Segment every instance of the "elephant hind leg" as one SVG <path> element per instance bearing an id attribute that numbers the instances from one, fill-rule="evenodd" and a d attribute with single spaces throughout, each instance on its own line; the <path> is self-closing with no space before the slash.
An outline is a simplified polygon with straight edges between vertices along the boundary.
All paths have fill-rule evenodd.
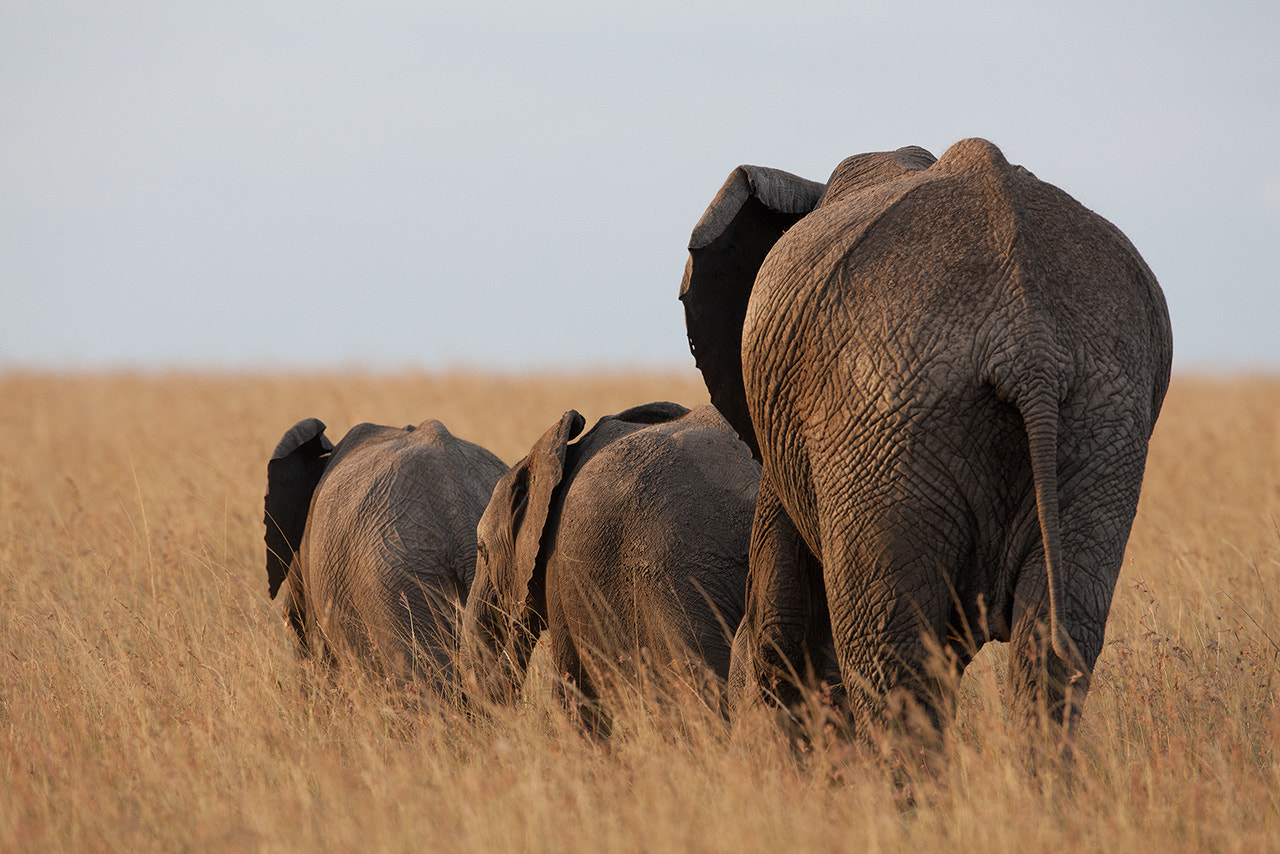
<path id="1" fill-rule="evenodd" d="M 597 686 L 590 673 L 576 639 L 569 630 L 564 618 L 556 609 L 552 609 L 548 627 L 551 638 L 551 659 L 556 671 L 551 692 L 561 703 L 571 718 L 575 720 L 587 734 L 607 740 L 612 730 L 611 718 L 603 706 Z"/>
<path id="2" fill-rule="evenodd" d="M 1046 584 L 1042 579 L 1044 567 L 1040 564 L 1024 574 L 1017 588 L 1010 642 L 1010 683 L 1014 718 L 1025 722 L 1033 756 L 1046 756 L 1070 762 L 1074 736 L 1089 688 L 1092 667 L 1100 651 L 1101 639 L 1080 637 L 1079 627 L 1067 626 L 1081 657 L 1080 661 L 1064 659 L 1055 652 L 1049 634 L 1050 616 Z"/>
<path id="3" fill-rule="evenodd" d="M 880 625 L 857 624 L 841 632 L 838 640 L 849 705 L 860 740 L 888 744 L 904 739 L 907 746 L 938 746 L 955 715 L 958 680 L 970 658 L 965 647 L 958 650 L 935 621 L 921 614 L 909 601 L 889 608 L 888 622 Z"/>
<path id="4" fill-rule="evenodd" d="M 1073 392 L 1061 417 L 1059 468 L 1060 580 L 1064 594 L 1061 606 L 1062 627 L 1075 649 L 1066 651 L 1072 660 L 1057 656 L 1047 645 L 1050 608 L 1044 545 L 1031 549 L 1016 570 L 1010 621 L 1010 681 L 1015 713 L 1028 723 L 1034 751 L 1048 746 L 1051 753 L 1068 762 L 1077 725 L 1090 685 L 1093 667 L 1102 650 L 1110 604 L 1123 561 L 1126 544 L 1137 508 L 1146 457 L 1149 417 L 1140 404 L 1135 412 L 1112 405 L 1118 400 L 1140 401 L 1144 396 L 1108 386 Z"/>
<path id="5" fill-rule="evenodd" d="M 794 524 L 781 505 L 767 475 L 761 480 L 751 537 L 745 611 L 733 640 L 729 676 L 729 702 L 731 713 L 753 705 L 767 705 L 794 710 L 805 704 L 806 695 L 816 682 L 828 683 L 824 689 L 838 691 L 839 676 L 830 645 L 830 624 L 821 567 L 804 542 Z"/>

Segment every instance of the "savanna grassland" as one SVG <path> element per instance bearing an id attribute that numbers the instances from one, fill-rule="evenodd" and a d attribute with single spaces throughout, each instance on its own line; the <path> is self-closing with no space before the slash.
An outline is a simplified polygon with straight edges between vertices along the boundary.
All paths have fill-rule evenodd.
<path id="1" fill-rule="evenodd" d="M 962 680 L 957 723 L 936 771 L 895 773 L 836 744 L 797 755 L 763 719 L 750 718 L 731 731 L 699 703 L 654 704 L 643 686 L 619 697 L 614 737 L 607 745 L 583 737 L 549 697 L 550 673 L 537 668 L 524 706 L 471 719 L 454 707 L 416 700 L 350 670 L 329 681 L 296 660 L 291 636 L 266 595 L 262 515 L 266 460 L 283 431 L 301 417 L 320 416 L 335 439 L 360 420 L 401 425 L 433 417 L 512 463 L 569 406 L 593 419 L 646 400 L 706 401 L 705 391 L 693 370 L 685 374 L 504 377 L 452 374 L 289 376 L 0 374 L 0 850 L 647 850 L 953 850 L 1255 851 L 1280 848 L 1280 379 L 1176 377 L 1152 445 L 1144 490 L 1087 707 L 1071 786 L 1054 773 L 1029 776 L 1003 702 L 1005 649 L 989 644 Z"/>

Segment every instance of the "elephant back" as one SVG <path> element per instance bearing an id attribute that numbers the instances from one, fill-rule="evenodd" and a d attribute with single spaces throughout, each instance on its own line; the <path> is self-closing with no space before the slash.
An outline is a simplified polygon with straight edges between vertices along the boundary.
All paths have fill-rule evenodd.
<path id="1" fill-rule="evenodd" d="M 476 555 L 475 528 L 492 488 L 506 467 L 485 449 L 452 436 L 440 422 L 428 421 L 416 427 L 396 428 L 367 424 L 354 426 L 334 450 L 333 459 L 316 489 L 303 550 L 304 582 L 321 635 L 360 657 L 380 659 L 399 670 L 422 663 L 416 649 L 436 659 L 435 667 L 443 671 L 451 668 L 457 620 L 473 575 Z"/>
<path id="2" fill-rule="evenodd" d="M 780 238 L 761 267 L 743 325 L 743 384 L 758 389 L 747 397 L 761 399 L 770 380 L 795 368 L 788 360 L 837 346 L 850 352 L 849 366 L 890 376 L 902 360 L 939 367 L 948 377 L 919 376 L 923 383 L 955 382 L 958 369 L 973 382 L 1009 388 L 1024 377 L 1030 363 L 1053 366 L 1043 379 L 1061 397 L 1080 380 L 1076 366 L 1102 363 L 1127 365 L 1137 375 L 1156 379 L 1144 398 L 1157 413 L 1168 378 L 1172 338 L 1165 300 L 1153 273 L 1120 230 L 1058 188 L 1006 160 L 997 147 L 982 139 L 958 141 L 927 169 L 900 169 L 892 180 L 859 184 L 838 172 L 823 203 Z M 777 325 L 783 317 L 796 342 L 788 348 L 777 347 Z M 831 340 L 830 317 L 847 317 L 846 340 Z"/>
<path id="3" fill-rule="evenodd" d="M 742 614 L 750 530 L 761 470 L 748 449 L 713 406 L 701 406 L 674 420 L 627 429 L 603 419 L 595 438 L 612 437 L 581 454 L 558 508 L 559 525 L 549 546 L 554 560 L 564 566 L 593 566 L 591 581 L 608 602 L 631 604 L 638 590 L 647 606 L 621 619 L 620 626 L 642 634 L 659 633 L 658 625 L 674 630 L 682 643 L 692 646 L 723 676 L 728 672 L 728 644 L 722 627 L 734 627 Z M 599 554 L 617 556 L 616 562 L 600 563 Z"/>

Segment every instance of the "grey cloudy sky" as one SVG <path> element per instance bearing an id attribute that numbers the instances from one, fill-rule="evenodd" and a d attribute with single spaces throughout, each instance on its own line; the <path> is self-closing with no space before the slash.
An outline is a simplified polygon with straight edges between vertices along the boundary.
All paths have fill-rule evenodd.
<path id="1" fill-rule="evenodd" d="M 960 138 L 980 135 L 1120 226 L 1144 254 L 1170 299 L 1178 369 L 1280 368 L 1280 2 L 923 2 L 879 5 L 839 2 L 316 2 L 131 3 L 1 0 L 0 10 L 0 367 L 516 367 L 690 366 L 677 294 L 689 231 L 730 170 L 741 162 L 779 167 L 819 181 L 846 155 L 919 143 L 937 154 Z"/>

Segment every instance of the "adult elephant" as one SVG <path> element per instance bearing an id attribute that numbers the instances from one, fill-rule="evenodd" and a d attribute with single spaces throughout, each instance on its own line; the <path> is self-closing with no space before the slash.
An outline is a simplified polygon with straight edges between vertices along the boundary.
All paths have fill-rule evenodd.
<path id="1" fill-rule="evenodd" d="M 651 403 L 600 420 L 585 436 L 571 444 L 585 424 L 581 415 L 571 409 L 537 441 L 527 456 L 501 478 L 479 523 L 477 571 L 465 614 L 464 655 L 480 692 L 492 702 L 511 702 L 525 678 L 530 656 L 542 630 L 548 631 L 558 691 L 579 710 L 588 728 L 608 730 L 598 702 L 601 685 L 618 673 L 632 673 L 640 660 L 688 667 L 687 675 L 700 680 L 708 668 L 722 681 L 728 673 L 732 633 L 742 616 L 750 530 L 760 468 L 720 414 L 710 405 L 690 410 L 673 403 Z"/>
<path id="2" fill-rule="evenodd" d="M 283 591 L 282 609 L 305 654 L 315 654 L 331 662 L 352 657 L 396 678 L 419 678 L 443 690 L 454 684 L 458 621 L 474 572 L 476 548 L 475 527 L 493 488 L 507 467 L 488 450 L 454 436 L 437 420 L 401 429 L 364 423 L 353 427 L 335 447 L 325 435 L 325 424 L 311 417 L 288 429 L 269 460 L 265 513 L 266 567 L 271 598 Z"/>
<path id="3" fill-rule="evenodd" d="M 1155 277 L 1118 228 L 1006 158 L 989 141 L 971 139 L 955 144 L 938 160 L 919 147 L 855 156 L 840 163 L 825 186 L 773 169 L 743 166 L 733 172 L 692 233 L 682 295 L 691 347 L 715 403 L 764 464 L 753 530 L 747 611 L 734 642 L 730 700 L 735 708 L 758 701 L 797 703 L 801 692 L 790 675 L 808 669 L 844 683 L 853 726 L 910 724 L 904 709 L 923 707 L 936 732 L 947 722 L 952 691 L 929 657 L 950 650 L 959 673 L 986 640 L 1009 641 L 1013 703 L 1032 726 L 1060 737 L 1068 732 L 1085 699 L 1139 495 L 1148 443 L 1169 381 L 1172 339 L 1166 304 Z"/>

